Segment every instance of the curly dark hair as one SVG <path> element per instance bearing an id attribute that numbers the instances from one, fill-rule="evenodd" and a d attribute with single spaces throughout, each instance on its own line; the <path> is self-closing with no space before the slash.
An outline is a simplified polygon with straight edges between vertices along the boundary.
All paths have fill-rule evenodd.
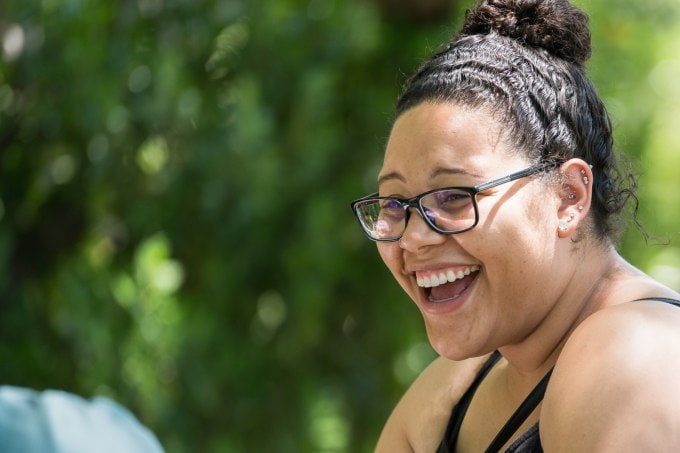
<path id="1" fill-rule="evenodd" d="M 407 110 L 425 101 L 458 103 L 473 108 L 485 108 L 499 115 L 508 126 L 508 134 L 531 160 L 559 164 L 576 156 L 591 164 L 594 175 L 592 210 L 594 229 L 598 238 L 616 240 L 622 230 L 621 213 L 627 201 L 632 198 L 637 211 L 636 176 L 619 170 L 614 152 L 611 121 L 603 103 L 586 73 L 585 64 L 591 54 L 590 34 L 587 14 L 564 0 L 482 0 L 471 10 L 467 11 L 461 31 L 442 49 L 425 62 L 407 82 L 396 106 L 397 117 Z"/>

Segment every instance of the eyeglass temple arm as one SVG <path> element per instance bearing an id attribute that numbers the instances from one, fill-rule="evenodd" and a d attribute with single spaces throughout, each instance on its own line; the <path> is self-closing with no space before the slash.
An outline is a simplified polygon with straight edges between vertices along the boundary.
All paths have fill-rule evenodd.
<path id="1" fill-rule="evenodd" d="M 551 163 L 543 163 L 511 174 L 501 178 L 478 185 L 474 187 L 475 192 L 479 192 L 522 178 L 555 166 L 555 164 Z"/>

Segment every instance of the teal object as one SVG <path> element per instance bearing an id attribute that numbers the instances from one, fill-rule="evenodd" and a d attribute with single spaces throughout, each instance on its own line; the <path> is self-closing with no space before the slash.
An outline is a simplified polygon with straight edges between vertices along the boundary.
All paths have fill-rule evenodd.
<path id="1" fill-rule="evenodd" d="M 56 390 L 37 391 L 20 387 L 0 386 L 0 452 L 9 453 L 159 453 L 164 451 L 160 443 L 151 431 L 140 423 L 131 412 L 108 398 L 98 397 L 88 400 L 73 394 Z"/>

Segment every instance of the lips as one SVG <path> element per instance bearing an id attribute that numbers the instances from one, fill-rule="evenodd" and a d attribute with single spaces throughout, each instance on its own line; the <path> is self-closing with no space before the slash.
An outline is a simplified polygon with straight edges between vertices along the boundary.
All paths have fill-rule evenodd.
<path id="1" fill-rule="evenodd" d="M 444 269 L 433 271 L 420 271 L 416 272 L 417 283 L 419 287 L 425 288 L 427 298 L 430 302 L 437 303 L 445 302 L 457 299 L 472 283 L 476 278 L 481 268 L 477 265 Z"/>

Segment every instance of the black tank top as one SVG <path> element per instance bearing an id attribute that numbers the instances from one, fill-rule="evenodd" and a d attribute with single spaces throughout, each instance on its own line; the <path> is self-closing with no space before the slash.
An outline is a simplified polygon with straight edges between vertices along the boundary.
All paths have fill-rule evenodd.
<path id="1" fill-rule="evenodd" d="M 455 452 L 455 447 L 462 423 L 470 403 L 477 389 L 483 380 L 502 355 L 496 350 L 487 360 L 477 374 L 473 382 L 458 402 L 453 408 L 444 436 L 438 448 L 436 453 L 450 453 Z M 486 451 L 488 453 L 496 453 L 500 450 L 543 398 L 552 371 L 551 369 L 533 390 L 501 430 Z M 506 449 L 504 453 L 520 453 L 543 452 L 539 435 L 539 426 L 537 422 L 519 437 Z M 671 304 L 680 307 L 680 300 L 666 298 L 643 298 L 638 301 L 653 300 Z"/>

